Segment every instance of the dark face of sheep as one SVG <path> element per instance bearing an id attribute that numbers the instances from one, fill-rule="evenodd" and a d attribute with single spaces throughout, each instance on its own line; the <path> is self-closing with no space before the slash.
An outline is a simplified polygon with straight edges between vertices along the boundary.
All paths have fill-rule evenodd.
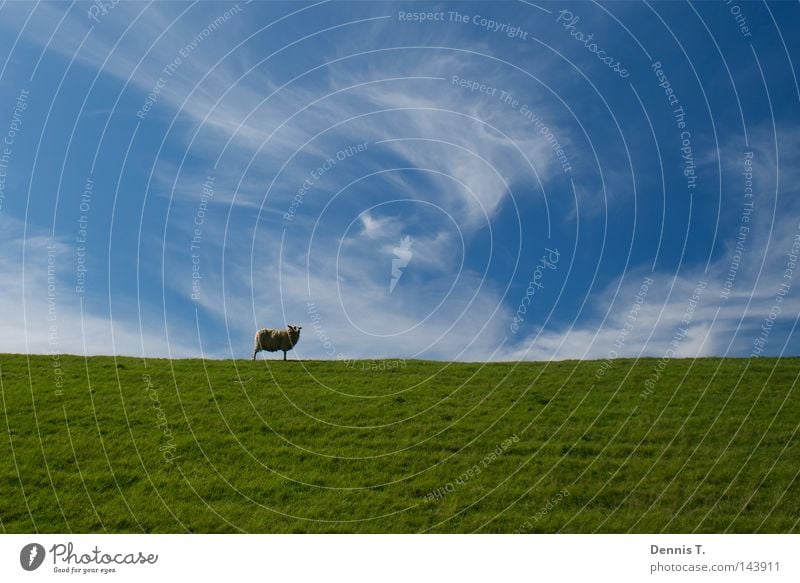
<path id="1" fill-rule="evenodd" d="M 296 344 L 299 339 L 300 335 L 301 326 L 288 325 L 287 327 L 290 338 L 291 338 L 292 344 Z"/>

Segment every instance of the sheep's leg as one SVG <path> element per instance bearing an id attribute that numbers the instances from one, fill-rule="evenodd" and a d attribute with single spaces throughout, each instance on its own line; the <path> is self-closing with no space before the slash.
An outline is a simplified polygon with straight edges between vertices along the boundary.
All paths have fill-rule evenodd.
<path id="1" fill-rule="evenodd" d="M 287 359 L 286 354 L 287 354 L 285 350 L 283 352 L 284 357 L 283 360 L 286 361 Z"/>
<path id="2" fill-rule="evenodd" d="M 253 356 L 253 361 L 257 360 L 256 359 L 256 356 L 258 352 L 258 348 L 257 347 L 254 351 Z"/>

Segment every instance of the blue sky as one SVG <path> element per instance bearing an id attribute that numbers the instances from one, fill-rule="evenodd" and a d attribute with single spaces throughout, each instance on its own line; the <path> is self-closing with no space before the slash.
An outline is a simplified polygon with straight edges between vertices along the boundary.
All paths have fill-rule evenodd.
<path id="1" fill-rule="evenodd" d="M 0 5 L 0 182 L 1 352 L 249 357 L 256 328 L 303 325 L 299 358 L 377 357 L 490 360 L 775 354 L 797 354 L 800 343 L 793 333 L 800 308 L 800 277 L 793 272 L 799 226 L 800 93 L 796 68 L 800 11 L 796 3 L 705 2 L 701 3 L 355 2 L 124 3 L 7 2 Z"/>

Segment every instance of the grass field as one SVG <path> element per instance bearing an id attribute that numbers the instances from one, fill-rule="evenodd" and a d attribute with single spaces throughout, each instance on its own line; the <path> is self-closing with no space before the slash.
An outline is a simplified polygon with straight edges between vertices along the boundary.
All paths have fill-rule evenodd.
<path id="1" fill-rule="evenodd" d="M 0 355 L 0 529 L 5 532 L 588 532 L 800 532 L 798 359 L 672 360 L 663 367 L 654 359 L 547 363 L 451 364 L 423 361 L 395 362 L 199 361 L 99 357 Z"/>

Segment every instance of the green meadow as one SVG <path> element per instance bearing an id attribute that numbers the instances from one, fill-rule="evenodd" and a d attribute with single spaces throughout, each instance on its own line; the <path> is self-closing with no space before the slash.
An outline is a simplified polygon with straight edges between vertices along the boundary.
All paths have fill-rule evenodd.
<path id="1" fill-rule="evenodd" d="M 446 363 L 426 361 L 287 361 L 177 360 L 99 357 L 0 355 L 0 532 L 132 533 L 323 532 L 352 533 L 577 533 L 800 532 L 799 359 L 622 360 L 543 363 Z"/>

